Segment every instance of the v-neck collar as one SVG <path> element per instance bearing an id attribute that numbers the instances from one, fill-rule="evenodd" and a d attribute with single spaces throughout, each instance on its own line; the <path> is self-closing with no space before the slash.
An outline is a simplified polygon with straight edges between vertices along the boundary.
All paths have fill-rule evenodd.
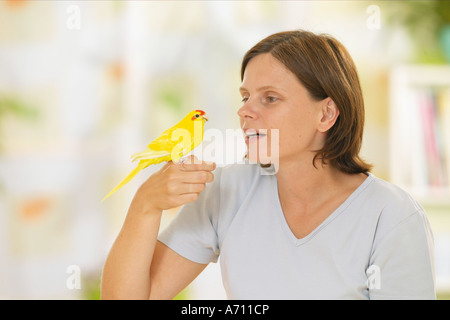
<path id="1" fill-rule="evenodd" d="M 374 180 L 373 174 L 369 173 L 367 177 L 352 193 L 340 206 L 336 209 L 318 226 L 311 232 L 303 238 L 297 238 L 292 231 L 289 226 L 284 215 L 281 205 L 278 193 L 278 187 L 277 178 L 275 174 L 270 176 L 272 187 L 271 198 L 275 208 L 275 214 L 279 216 L 282 227 L 286 234 L 289 238 L 292 243 L 296 246 L 302 245 L 310 240 L 326 226 L 337 217 L 340 213 L 344 211 L 357 196 Z"/>

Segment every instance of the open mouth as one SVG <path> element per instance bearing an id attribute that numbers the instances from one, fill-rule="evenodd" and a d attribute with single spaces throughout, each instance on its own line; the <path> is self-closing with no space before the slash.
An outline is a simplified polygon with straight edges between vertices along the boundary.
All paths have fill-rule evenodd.
<path id="1" fill-rule="evenodd" d="M 268 135 L 262 132 L 258 131 L 257 131 L 253 129 L 249 129 L 244 132 L 246 142 L 247 142 L 251 139 L 254 140 L 252 139 L 262 138 L 267 136 Z"/>

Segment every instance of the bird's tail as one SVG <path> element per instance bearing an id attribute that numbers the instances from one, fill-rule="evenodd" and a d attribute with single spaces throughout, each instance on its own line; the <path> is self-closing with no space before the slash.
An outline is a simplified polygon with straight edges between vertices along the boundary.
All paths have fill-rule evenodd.
<path id="1" fill-rule="evenodd" d="M 141 152 L 133 154 L 131 157 L 133 162 L 140 160 L 149 160 L 156 159 L 168 156 L 170 156 L 170 152 L 164 150 L 162 151 L 158 151 L 150 149 L 148 149 Z"/>
<path id="2" fill-rule="evenodd" d="M 140 161 L 138 165 L 118 184 L 109 194 L 105 196 L 102 200 L 103 201 L 106 199 L 123 186 L 127 183 L 141 170 L 149 165 L 148 161 Z"/>

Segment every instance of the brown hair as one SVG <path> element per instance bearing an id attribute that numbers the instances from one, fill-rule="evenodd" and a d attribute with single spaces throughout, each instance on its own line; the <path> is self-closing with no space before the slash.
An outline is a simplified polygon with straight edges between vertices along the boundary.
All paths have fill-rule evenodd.
<path id="1" fill-rule="evenodd" d="M 249 61 L 254 57 L 263 53 L 270 53 L 296 75 L 299 80 L 309 93 L 312 98 L 320 100 L 330 97 L 339 109 L 339 115 L 333 127 L 329 129 L 323 148 L 317 152 L 313 160 L 314 166 L 316 159 L 321 159 L 324 164 L 328 162 L 339 170 L 348 173 L 367 173 L 372 166 L 364 162 L 359 156 L 363 136 L 364 118 L 364 103 L 358 75 L 353 60 L 344 46 L 331 36 L 323 34 L 317 35 L 311 32 L 299 30 L 276 33 L 262 40 L 247 52 L 243 58 L 241 70 L 241 80 L 243 80 L 245 69 Z"/>

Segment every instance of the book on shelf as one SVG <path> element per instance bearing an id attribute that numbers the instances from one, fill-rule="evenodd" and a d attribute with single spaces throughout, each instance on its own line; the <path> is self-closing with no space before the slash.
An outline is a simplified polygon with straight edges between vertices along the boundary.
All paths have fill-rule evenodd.
<path id="1" fill-rule="evenodd" d="M 404 159 L 409 157 L 409 163 L 402 167 L 405 171 L 402 176 L 409 176 L 411 181 L 403 181 L 407 184 L 410 184 L 413 189 L 424 192 L 432 190 L 441 190 L 450 189 L 449 177 L 450 175 L 450 88 L 446 87 L 414 87 L 410 93 L 410 104 L 404 119 L 410 123 L 407 123 L 409 136 L 405 143 L 407 144 L 406 153 Z"/>

